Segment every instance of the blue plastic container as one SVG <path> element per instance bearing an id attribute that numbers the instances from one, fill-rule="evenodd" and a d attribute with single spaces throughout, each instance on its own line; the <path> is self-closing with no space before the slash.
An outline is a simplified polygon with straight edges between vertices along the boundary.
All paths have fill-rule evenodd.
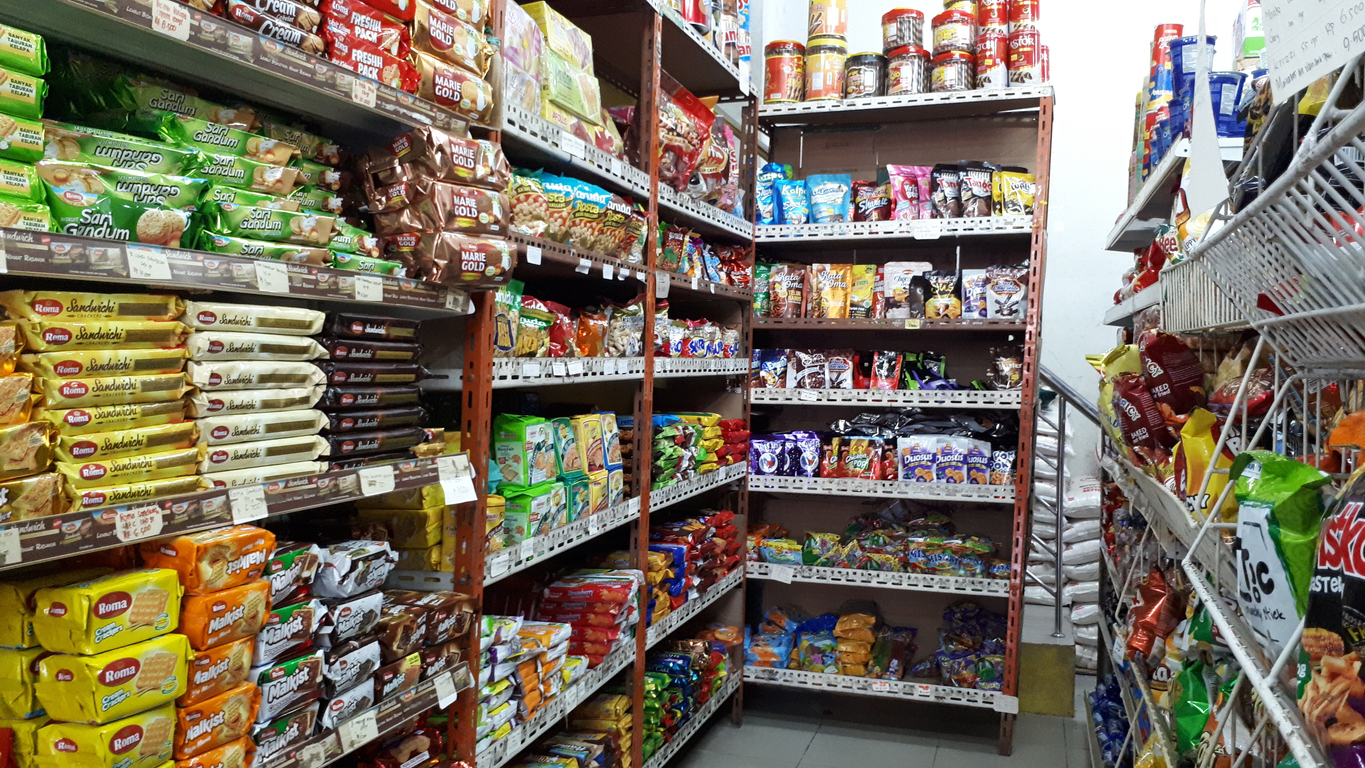
<path id="1" fill-rule="evenodd" d="M 1222 138 L 1244 138 L 1246 130 L 1246 121 L 1238 119 L 1238 106 L 1242 101 L 1242 95 L 1248 81 L 1248 74 L 1241 72 L 1211 72 L 1209 78 L 1211 98 L 1218 136 Z"/>

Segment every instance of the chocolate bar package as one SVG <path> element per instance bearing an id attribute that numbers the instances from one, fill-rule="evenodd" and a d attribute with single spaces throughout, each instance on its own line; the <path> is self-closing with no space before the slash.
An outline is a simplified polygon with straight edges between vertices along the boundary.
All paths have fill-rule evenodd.
<path id="1" fill-rule="evenodd" d="M 327 414 L 329 423 L 323 430 L 329 434 L 376 430 L 425 425 L 427 418 L 427 411 L 420 407 L 406 407 L 361 411 L 347 411 Z"/>
<path id="2" fill-rule="evenodd" d="M 317 630 L 325 637 L 319 638 L 325 646 L 332 647 L 369 633 L 378 623 L 384 600 L 382 593 L 375 591 L 368 591 L 352 597 L 322 599 L 322 603 L 327 607 L 327 615 Z"/>
<path id="3" fill-rule="evenodd" d="M 420 444 L 426 439 L 426 433 L 422 428 L 411 427 L 383 431 L 367 432 L 347 432 L 329 435 L 324 438 L 330 446 L 330 455 L 335 457 L 372 454 L 409 448 Z"/>
<path id="4" fill-rule="evenodd" d="M 410 342 L 416 341 L 420 321 L 394 317 L 370 315 L 345 312 L 339 312 L 329 315 L 323 328 L 323 332 L 331 336 L 352 339 L 383 341 Z"/>
<path id="5" fill-rule="evenodd" d="M 327 384 L 341 386 L 353 386 L 415 383 L 429 377 L 429 373 L 423 366 L 413 363 L 379 362 L 356 361 L 350 362 L 323 361 L 316 364 L 325 375 Z"/>
<path id="6" fill-rule="evenodd" d="M 415 385 L 372 387 L 327 387 L 317 405 L 319 409 L 327 411 L 364 410 L 395 407 L 416 406 L 420 405 L 421 389 Z"/>
<path id="7" fill-rule="evenodd" d="M 324 657 L 324 695 L 329 696 L 352 687 L 360 681 L 369 679 L 382 664 L 379 641 L 376 635 L 371 634 L 363 637 L 355 638 L 334 645 L 326 650 Z"/>
<path id="8" fill-rule="evenodd" d="M 318 341 L 329 353 L 330 359 L 340 361 L 416 362 L 422 351 L 421 345 L 414 343 L 389 342 L 340 338 L 324 338 Z"/>

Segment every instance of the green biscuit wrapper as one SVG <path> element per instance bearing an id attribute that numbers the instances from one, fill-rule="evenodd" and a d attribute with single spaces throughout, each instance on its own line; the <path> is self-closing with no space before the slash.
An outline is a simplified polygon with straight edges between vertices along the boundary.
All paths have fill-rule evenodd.
<path id="1" fill-rule="evenodd" d="M 1292 458 L 1268 451 L 1253 450 L 1237 455 L 1230 469 L 1230 476 L 1235 482 L 1235 493 L 1239 503 L 1260 503 L 1270 505 L 1269 532 L 1292 585 L 1296 606 L 1301 616 L 1306 612 L 1310 584 L 1315 566 L 1319 530 L 1324 511 L 1320 489 L 1332 479 L 1316 468 Z"/>
<path id="2" fill-rule="evenodd" d="M 271 138 L 280 140 L 295 146 L 300 150 L 301 158 L 329 165 L 335 165 L 340 162 L 340 150 L 337 144 L 328 139 L 313 134 L 303 129 L 273 120 L 262 120 L 261 133 Z"/>
<path id="3" fill-rule="evenodd" d="M 317 186 L 324 180 L 324 174 L 334 169 L 314 161 L 300 158 L 292 162 L 291 166 L 299 169 L 301 186 Z"/>
<path id="4" fill-rule="evenodd" d="M 50 159 L 90 163 L 106 167 L 124 168 L 152 173 L 183 174 L 193 172 L 201 162 L 202 154 L 195 150 L 175 147 L 160 141 L 153 141 L 99 128 L 50 122 L 46 123 L 45 156 Z"/>
<path id="5" fill-rule="evenodd" d="M 220 254 L 279 261 L 317 266 L 325 266 L 329 264 L 331 255 L 325 248 L 321 248 L 274 242 L 261 241 L 216 234 L 206 231 L 201 233 L 199 243 L 200 249 Z"/>
<path id="6" fill-rule="evenodd" d="M 110 195 L 91 195 L 84 205 L 65 200 L 62 196 L 54 193 L 48 198 L 55 230 L 70 235 L 178 247 L 195 242 L 200 226 L 198 213 L 139 204 Z"/>
<path id="7" fill-rule="evenodd" d="M 367 272 L 384 275 L 391 275 L 402 266 L 399 263 L 356 254 L 340 253 L 332 253 L 331 266 L 337 269 Z"/>
<path id="8" fill-rule="evenodd" d="M 196 210 L 208 185 L 207 180 L 175 175 L 147 173 L 129 169 L 103 168 L 95 165 L 57 161 L 43 161 L 36 166 L 39 175 L 47 185 L 49 197 L 59 196 L 68 203 L 89 205 L 88 198 L 106 195 L 142 205 L 189 210 Z"/>
<path id="9" fill-rule="evenodd" d="M 93 99 L 107 110 L 131 112 L 171 113 L 183 117 L 218 123 L 245 131 L 252 131 L 257 125 L 256 113 L 252 108 L 226 107 L 200 97 L 191 90 L 152 76 L 133 74 L 123 71 L 104 77 L 95 84 L 86 86 L 99 94 Z M 163 116 L 139 115 L 132 118 L 138 120 L 154 119 L 159 121 Z"/>
<path id="10" fill-rule="evenodd" d="M 264 240 L 275 242 L 290 242 L 323 247 L 331 239 L 335 218 L 300 212 L 294 212 L 225 203 L 211 203 L 205 206 L 210 229 L 216 233 L 251 239 Z"/>
<path id="11" fill-rule="evenodd" d="M 35 119 L 41 118 L 49 85 L 41 78 L 0 67 L 0 113 Z"/>
<path id="12" fill-rule="evenodd" d="M 204 203 L 231 203 L 242 206 L 251 206 L 297 212 L 301 207 L 298 200 L 229 186 L 219 183 L 213 183 L 204 198 Z"/>
<path id="13" fill-rule="evenodd" d="M 338 216 L 342 214 L 343 205 L 341 197 L 332 192 L 314 187 L 301 187 L 293 192 L 290 196 L 291 200 L 296 201 L 303 210 L 312 211 L 329 215 Z"/>
<path id="14" fill-rule="evenodd" d="M 287 196 L 295 189 L 297 175 L 297 170 L 293 168 L 280 168 L 246 158 L 215 154 L 206 154 L 204 163 L 195 173 L 219 184 L 262 192 L 278 196 Z"/>
<path id="15" fill-rule="evenodd" d="M 44 127 L 41 123 L 20 117 L 8 115 L 0 115 L 0 158 L 8 159 L 20 162 L 35 162 L 43 158 L 45 146 Z"/>
<path id="16" fill-rule="evenodd" d="M 36 76 L 44 76 L 50 68 L 44 39 L 36 34 L 4 25 L 0 25 L 0 66 L 13 70 Z"/>
<path id="17" fill-rule="evenodd" d="M 331 251 L 341 253 L 352 253 L 377 258 L 382 255 L 382 248 L 377 237 L 366 231 L 350 224 L 343 219 L 337 218 L 335 225 L 335 233 L 328 246 Z"/>
<path id="18" fill-rule="evenodd" d="M 38 202 L 0 195 L 0 227 L 46 232 L 52 230 L 52 221 L 50 209 L 46 203 Z"/>
<path id="19" fill-rule="evenodd" d="M 176 115 L 173 119 L 165 121 L 162 129 L 164 138 L 178 144 L 196 146 L 210 153 L 242 157 L 277 167 L 285 167 L 299 152 L 298 148 L 284 142 L 250 133 L 220 123 Z"/>
<path id="20" fill-rule="evenodd" d="M 46 189 L 39 178 L 33 165 L 18 163 L 6 160 L 0 160 L 0 194 L 31 201 L 40 202 L 46 198 Z"/>

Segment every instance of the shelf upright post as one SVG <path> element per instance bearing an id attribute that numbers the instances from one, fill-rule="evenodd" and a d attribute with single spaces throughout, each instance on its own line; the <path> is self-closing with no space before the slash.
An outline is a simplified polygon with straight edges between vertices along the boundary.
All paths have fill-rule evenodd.
<path id="1" fill-rule="evenodd" d="M 1016 457 L 1015 499 L 1011 543 L 1011 574 L 1006 636 L 1005 672 L 1003 692 L 1011 696 L 1018 696 L 1018 660 L 1023 602 L 1023 579 L 1029 545 L 1029 505 L 1035 423 L 1027 417 L 1035 412 L 1038 362 L 1037 349 L 1041 315 L 1041 299 L 1046 257 L 1047 206 L 1052 138 L 1053 97 L 1045 96 L 1040 99 L 1038 118 L 1038 135 L 1034 198 L 1033 229 L 1031 236 L 1021 395 L 1022 399 L 1019 442 Z M 1011 755 L 1015 715 L 1002 713 L 998 751 L 1002 755 Z M 1064 489 L 1058 487 L 1059 498 Z"/>
<path id="2" fill-rule="evenodd" d="M 485 530 L 488 454 L 491 440 L 492 380 L 494 320 L 494 291 L 485 291 L 474 295 L 475 313 L 466 323 L 461 418 L 461 449 L 467 452 L 473 472 L 477 501 L 461 505 L 457 515 L 457 538 L 454 561 L 454 580 L 457 588 L 468 592 L 474 599 L 477 610 L 466 656 L 475 685 L 459 695 L 448 731 L 461 760 L 474 764 L 477 739 L 476 728 L 479 687 L 479 635 L 483 606 L 483 587 L 486 537 Z"/>

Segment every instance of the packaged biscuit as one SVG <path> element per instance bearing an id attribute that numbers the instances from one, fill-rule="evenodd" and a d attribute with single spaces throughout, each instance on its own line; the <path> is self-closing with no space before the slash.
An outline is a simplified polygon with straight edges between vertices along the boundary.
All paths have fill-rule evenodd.
<path id="1" fill-rule="evenodd" d="M 215 391 L 211 393 L 195 392 L 188 398 L 189 414 L 193 419 L 212 416 L 262 413 L 314 408 L 325 391 L 323 387 L 282 389 Z"/>
<path id="2" fill-rule="evenodd" d="M 311 246 L 325 246 L 331 239 L 335 221 L 335 217 L 319 215 L 311 212 L 299 212 L 218 202 L 205 205 L 208 229 L 216 233 L 237 237 L 270 242 L 285 242 Z"/>
<path id="3" fill-rule="evenodd" d="M 185 374 L 178 373 L 137 376 L 118 376 L 76 379 L 40 378 L 36 383 L 35 391 L 42 396 L 42 407 L 48 409 L 65 409 L 177 401 L 190 389 Z"/>
<path id="4" fill-rule="evenodd" d="M 329 262 L 332 256 L 327 248 L 288 243 L 272 242 L 227 236 L 209 232 L 202 232 L 197 246 L 203 250 L 221 254 L 315 266 L 326 266 Z"/>
<path id="5" fill-rule="evenodd" d="M 396 568 L 400 570 L 434 571 L 442 570 L 441 545 L 436 545 L 423 549 L 399 549 L 395 550 L 398 557 Z"/>
<path id="6" fill-rule="evenodd" d="M 180 631 L 189 638 L 191 646 L 196 650 L 202 650 L 252 636 L 263 628 L 269 607 L 269 583 L 258 579 L 214 593 L 184 596 L 180 619 Z"/>
<path id="7" fill-rule="evenodd" d="M 256 746 L 249 737 L 244 737 L 232 741 L 219 747 L 206 751 L 184 760 L 176 761 L 174 768 L 252 768 L 255 762 Z"/>
<path id="8" fill-rule="evenodd" d="M 319 343 L 326 349 L 333 360 L 398 362 L 416 362 L 421 353 L 421 345 L 413 343 L 372 341 L 337 338 L 322 338 Z"/>
<path id="9" fill-rule="evenodd" d="M 101 406 L 60 410 L 40 409 L 34 411 L 33 419 L 47 421 L 62 435 L 86 434 L 116 430 L 180 423 L 185 420 L 185 402 L 181 400 L 167 402 Z"/>
<path id="10" fill-rule="evenodd" d="M 0 427 L 0 481 L 21 477 L 46 470 L 53 458 L 51 442 L 54 432 L 47 422 L 30 422 L 7 427 Z"/>
<path id="11" fill-rule="evenodd" d="M 421 672 L 421 653 L 413 652 L 381 667 L 376 673 L 374 679 L 376 697 L 381 702 L 416 686 L 420 680 Z"/>
<path id="12" fill-rule="evenodd" d="M 379 341 L 412 342 L 416 340 L 421 321 L 400 318 L 349 313 L 334 313 L 328 317 L 327 328 L 330 336 Z"/>
<path id="13" fill-rule="evenodd" d="M 591 414 L 572 417 L 572 424 L 579 444 L 584 454 L 584 469 L 589 474 L 600 471 L 606 468 L 606 456 L 601 421 L 597 414 Z"/>
<path id="14" fill-rule="evenodd" d="M 8 374 L 13 372 L 22 349 L 22 339 L 17 322 L 5 320 L 0 322 L 0 374 Z"/>
<path id="15" fill-rule="evenodd" d="M 172 209 L 153 204 L 143 204 L 110 194 L 88 195 L 69 200 L 64 196 L 54 193 L 47 198 L 54 229 L 75 236 L 114 240 L 173 247 L 188 247 L 196 242 L 201 225 L 198 216 L 192 211 Z M 15 193 L 0 184 L 0 192 Z M 0 166 L 0 175 L 5 170 Z"/>
<path id="16" fill-rule="evenodd" d="M 0 160 L 0 194 L 30 202 L 42 202 L 46 197 L 46 190 L 33 165 L 6 160 Z"/>
<path id="17" fill-rule="evenodd" d="M 376 681 L 375 677 L 367 677 L 363 682 L 334 694 L 321 708 L 321 727 L 326 728 L 335 728 L 338 724 L 371 707 L 379 701 L 375 689 Z"/>
<path id="18" fill-rule="evenodd" d="M 343 219 L 337 218 L 334 235 L 327 248 L 334 253 L 343 253 L 363 255 L 375 258 L 383 256 L 383 249 L 378 238 L 366 231 L 348 223 Z"/>
<path id="19" fill-rule="evenodd" d="M 0 649 L 0 717 L 7 719 L 24 719 L 41 716 L 44 712 L 43 705 L 39 700 L 35 691 L 41 660 L 52 655 L 40 647 L 24 649 Z"/>
<path id="20" fill-rule="evenodd" d="M 292 193 L 300 182 L 299 172 L 297 168 L 275 166 L 245 157 L 238 157 L 226 154 L 204 153 L 202 165 L 194 169 L 194 174 L 217 184 L 263 192 L 277 196 L 286 196 Z"/>
<path id="21" fill-rule="evenodd" d="M 41 588 L 35 593 L 33 622 L 36 638 L 43 647 L 53 652 L 91 655 L 123 647 L 164 635 L 178 627 L 182 591 L 175 571 L 164 569 L 142 569 L 118 572 L 71 584 Z"/>
<path id="22" fill-rule="evenodd" d="M 193 446 L 188 448 L 149 454 L 101 460 L 89 460 L 74 462 L 56 462 L 55 469 L 66 478 L 68 484 L 76 489 L 176 478 L 195 473 L 204 453 L 204 448 Z"/>
<path id="23" fill-rule="evenodd" d="M 10 195 L 0 195 L 0 226 L 39 232 L 47 232 L 53 230 L 51 208 L 44 202 L 24 200 Z M 0 157 L 4 156 L 3 148 L 5 140 L 0 137 Z M 3 122 L 4 115 L 0 115 L 0 122 Z"/>
<path id="24" fill-rule="evenodd" d="M 48 714 L 58 720 L 99 725 L 170 702 L 185 692 L 187 687 L 187 660 L 191 651 L 184 635 L 170 634 L 164 636 L 93 656 L 59 654 L 46 657 L 40 662 L 36 692 Z"/>
<path id="25" fill-rule="evenodd" d="M 272 606 L 295 601 L 310 594 L 317 571 L 321 564 L 321 550 L 316 544 L 305 542 L 278 542 L 274 552 L 266 565 L 265 578 L 271 582 L 271 602 Z"/>
<path id="26" fill-rule="evenodd" d="M 33 373 L 20 372 L 0 375 L 0 426 L 13 425 L 29 421 L 35 398 L 32 397 Z"/>
<path id="27" fill-rule="evenodd" d="M 177 720 L 174 732 L 174 753 L 177 760 L 185 760 L 246 736 L 249 732 L 259 706 L 260 692 L 253 683 L 245 682 L 228 691 L 193 705 L 174 710 Z"/>
<path id="28" fill-rule="evenodd" d="M 260 689 L 261 700 L 255 721 L 264 725 L 285 712 L 321 698 L 323 693 L 324 651 L 318 650 L 305 655 L 261 665 L 253 668 L 250 673 L 250 678 Z"/>
<path id="29" fill-rule="evenodd" d="M 303 435 L 208 447 L 199 470 L 207 473 L 313 460 L 329 453 L 328 441 L 313 435 Z"/>
<path id="30" fill-rule="evenodd" d="M 414 63 L 420 74 L 420 86 L 415 94 L 419 97 L 437 103 L 474 122 L 486 123 L 492 115 L 494 97 L 492 86 L 480 76 L 422 53 L 413 53 Z"/>
<path id="31" fill-rule="evenodd" d="M 323 394 L 319 408 L 326 411 L 342 410 L 385 409 L 395 407 L 421 405 L 421 388 L 415 385 L 395 385 L 374 387 L 327 387 Z"/>
<path id="32" fill-rule="evenodd" d="M 275 545 L 275 535 L 269 531 L 252 525 L 238 525 L 140 544 L 140 552 L 143 562 L 150 567 L 174 569 L 179 573 L 181 584 L 187 595 L 199 595 L 236 587 L 261 577 Z"/>
<path id="33" fill-rule="evenodd" d="M 62 476 L 52 471 L 0 482 L 0 523 L 14 522 L 62 514 L 68 509 L 68 502 L 62 491 L 63 483 Z M 5 643 L 0 640 L 0 647 Z"/>
<path id="34" fill-rule="evenodd" d="M 315 641 L 315 633 L 326 614 L 326 608 L 318 599 L 270 608 L 256 640 L 253 651 L 253 666 L 258 666 L 309 649 Z"/>
<path id="35" fill-rule="evenodd" d="M 95 128 L 50 122 L 45 124 L 46 144 L 46 157 L 57 160 L 97 164 L 101 166 L 165 174 L 193 174 L 203 177 L 196 169 L 201 155 L 194 150 Z"/>
<path id="36" fill-rule="evenodd" d="M 388 542 L 378 541 L 356 540 L 341 543 L 325 548 L 322 553 L 322 566 L 315 581 L 315 594 L 324 597 L 347 597 L 379 587 L 392 569 L 396 559 Z"/>
<path id="37" fill-rule="evenodd" d="M 231 488 L 246 485 L 257 485 L 268 482 L 299 476 L 322 474 L 328 471 L 329 465 L 324 462 L 292 462 L 246 469 L 207 473 L 200 476 L 212 488 Z"/>
<path id="38" fill-rule="evenodd" d="M 38 119 L 42 117 L 44 104 L 48 89 L 46 81 L 38 77 L 0 67 L 0 112 L 25 118 Z"/>
<path id="39" fill-rule="evenodd" d="M 421 607 L 427 611 L 426 631 L 423 642 L 428 645 L 437 645 L 463 636 L 470 628 L 473 622 L 475 599 L 468 595 L 447 591 L 423 592 L 404 590 L 391 590 L 386 593 L 386 599 L 401 604 Z"/>
<path id="40" fill-rule="evenodd" d="M 119 506 L 133 503 L 198 492 L 212 487 L 209 483 L 197 475 L 87 488 L 77 488 L 65 483 L 64 493 L 69 501 L 73 512 Z"/>
<path id="41" fill-rule="evenodd" d="M 39 768 L 159 768 L 173 756 L 172 738 L 176 730 L 177 713 L 173 705 L 168 704 L 102 725 L 52 722 L 38 729 L 35 758 Z"/>
<path id="42" fill-rule="evenodd" d="M 48 73 L 49 63 L 44 38 L 36 34 L 5 25 L 0 25 L 0 65 L 8 69 L 40 77 Z"/>
<path id="43" fill-rule="evenodd" d="M 27 354 L 20 356 L 18 366 L 20 370 L 28 371 L 45 378 L 76 379 L 122 376 L 162 375 L 177 373 L 183 370 L 186 353 L 183 348 L 173 347 L 166 349 L 99 349 Z"/>
<path id="44" fill-rule="evenodd" d="M 181 319 L 193 329 L 200 329 L 268 333 L 296 336 L 309 336 L 321 332 L 326 315 L 315 310 L 287 307 L 210 302 L 188 301 Z"/>
<path id="45" fill-rule="evenodd" d="M 258 760 L 264 761 L 275 755 L 285 753 L 313 735 L 318 720 L 319 704 L 315 702 L 285 714 L 264 725 L 254 725 L 251 730 L 252 738 L 256 742 Z"/>
<path id="46" fill-rule="evenodd" d="M 296 212 L 300 210 L 300 204 L 298 200 L 291 197 L 284 197 L 262 192 L 234 187 L 218 183 L 213 183 L 201 202 L 208 203 L 229 203 L 241 206 L 251 206 Z"/>
<path id="47" fill-rule="evenodd" d="M 261 333 L 240 333 L 225 331 L 196 331 L 189 336 L 186 345 L 190 359 L 198 361 L 307 361 L 328 357 L 328 351 L 311 338 Z"/>
<path id="48" fill-rule="evenodd" d="M 46 160 L 36 164 L 37 175 L 47 184 L 50 197 L 60 197 L 63 201 L 86 207 L 94 205 L 99 197 L 104 196 L 140 205 L 185 210 L 196 210 L 209 184 L 205 179 L 127 169 L 108 168 L 97 165 L 64 161 Z"/>
<path id="49" fill-rule="evenodd" d="M 299 149 L 281 140 L 272 139 L 222 124 L 177 114 L 173 119 L 166 119 L 162 122 L 163 137 L 174 144 L 198 147 L 208 152 L 236 157 L 244 157 L 253 161 L 279 167 L 288 166 L 291 160 L 300 154 Z"/>
<path id="50" fill-rule="evenodd" d="M 604 447 L 604 455 L 605 463 L 608 468 L 618 468 L 622 466 L 622 458 L 619 432 L 615 414 L 611 412 L 601 412 L 596 414 L 601 422 L 601 428 Z"/>
<path id="51" fill-rule="evenodd" d="M 326 378 L 316 365 L 310 362 L 207 361 L 191 360 L 187 365 L 186 374 L 192 384 L 202 390 L 251 390 L 311 387 L 325 384 Z"/>
<path id="52" fill-rule="evenodd" d="M 329 435 L 324 438 L 329 447 L 328 456 L 355 456 L 375 454 L 413 448 L 423 443 L 426 439 L 427 431 L 416 427 L 411 427 L 375 432 L 350 432 L 334 435 Z"/>
<path id="53" fill-rule="evenodd" d="M 348 411 L 327 414 L 328 422 L 326 428 L 329 433 L 345 433 L 404 427 L 420 427 L 427 422 L 427 412 L 424 408 L 416 407 L 400 407 L 361 411 Z"/>
<path id="54" fill-rule="evenodd" d="M 0 719 L 0 728 L 6 728 L 13 732 L 13 740 L 10 755 L 16 765 L 20 768 L 37 768 L 37 763 L 35 758 L 38 730 L 49 723 L 52 719 L 44 715 L 29 719 Z"/>
<path id="55" fill-rule="evenodd" d="M 325 414 L 320 411 L 308 409 L 265 413 L 210 417 L 197 420 L 200 442 L 210 446 L 214 446 L 269 439 L 314 435 L 327 425 L 328 421 Z"/>
<path id="56" fill-rule="evenodd" d="M 191 651 L 187 665 L 188 685 L 186 690 L 176 703 L 182 707 L 193 705 L 223 693 L 246 681 L 250 671 L 254 642 L 253 636 L 221 644 L 205 650 Z"/>
<path id="57" fill-rule="evenodd" d="M 324 684 L 325 694 L 330 695 L 356 685 L 360 681 L 368 679 L 381 665 L 381 654 L 379 640 L 373 635 L 366 636 L 331 644 L 325 651 Z"/>
<path id="58" fill-rule="evenodd" d="M 357 254 L 335 253 L 332 257 L 330 264 L 334 269 L 365 272 L 374 274 L 403 276 L 399 272 L 403 267 L 401 263 Z"/>
<path id="59" fill-rule="evenodd" d="M 418 510 L 390 509 L 361 509 L 353 519 L 364 523 L 375 522 L 382 523 L 389 533 L 391 546 L 398 548 L 421 549 L 440 544 L 441 538 L 441 529 L 444 506 L 436 506 Z"/>
<path id="60" fill-rule="evenodd" d="M 436 7 L 418 2 L 413 22 L 412 49 L 429 54 L 447 62 L 481 74 L 487 74 L 490 56 L 495 52 L 488 44 L 481 30 L 441 11 Z"/>
<path id="61" fill-rule="evenodd" d="M 321 215 L 340 216 L 344 214 L 346 207 L 345 201 L 334 192 L 314 187 L 301 187 L 293 192 L 288 199 L 292 203 L 298 207 L 294 209 Z"/>
<path id="62" fill-rule="evenodd" d="M 20 322 L 19 327 L 24 337 L 27 351 L 44 352 L 115 347 L 122 349 L 152 349 L 176 347 L 184 343 L 190 329 L 180 322 L 170 321 L 80 321 L 43 320 Z"/>
<path id="63" fill-rule="evenodd" d="M 84 435 L 64 435 L 57 438 L 56 460 L 66 462 L 99 461 L 139 454 L 189 448 L 195 444 L 199 436 L 198 426 L 193 422 L 180 423 Z"/>
<path id="64" fill-rule="evenodd" d="M 105 575 L 109 569 L 99 568 L 47 574 L 23 580 L 0 582 L 0 647 L 18 649 L 39 647 L 33 628 L 33 596 L 40 589 L 47 587 L 63 586 Z"/>

